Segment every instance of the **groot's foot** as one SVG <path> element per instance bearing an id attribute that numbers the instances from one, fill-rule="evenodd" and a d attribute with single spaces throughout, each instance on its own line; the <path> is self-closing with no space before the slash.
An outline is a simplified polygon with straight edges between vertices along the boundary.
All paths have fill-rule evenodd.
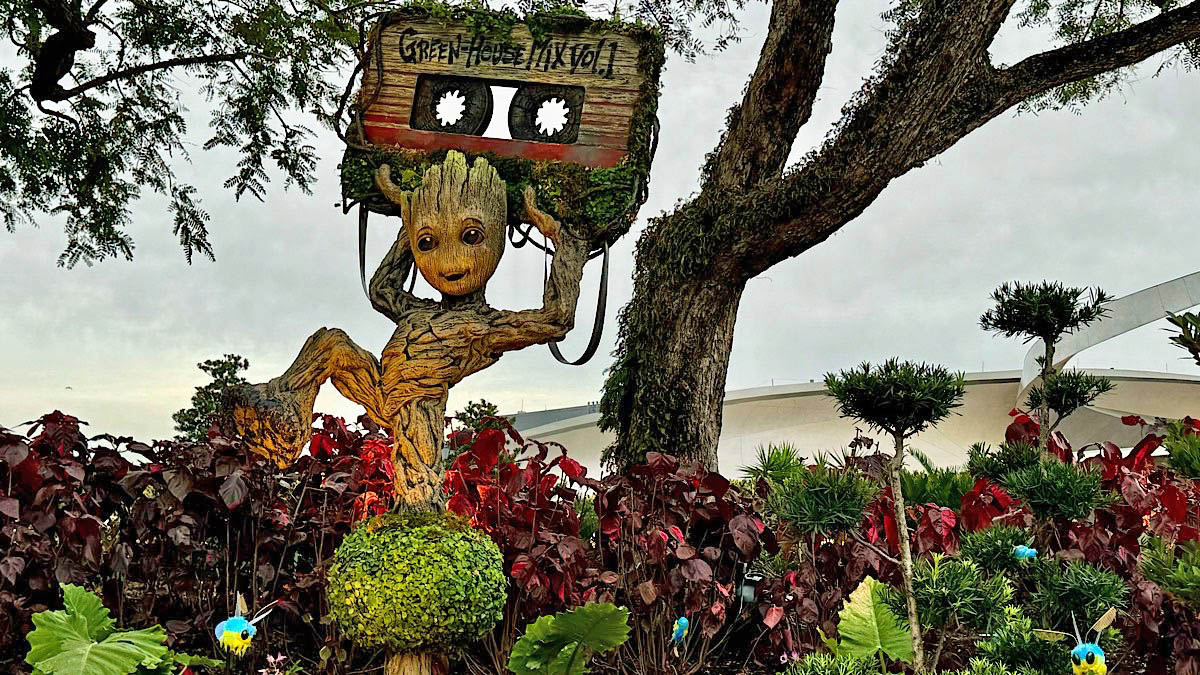
<path id="1" fill-rule="evenodd" d="M 273 460 L 282 467 L 289 465 L 298 457 L 311 435 L 313 397 L 301 393 L 275 389 L 271 383 L 252 385 L 242 385 L 228 392 L 226 401 L 231 412 L 237 431 L 247 443 L 250 449 Z"/>

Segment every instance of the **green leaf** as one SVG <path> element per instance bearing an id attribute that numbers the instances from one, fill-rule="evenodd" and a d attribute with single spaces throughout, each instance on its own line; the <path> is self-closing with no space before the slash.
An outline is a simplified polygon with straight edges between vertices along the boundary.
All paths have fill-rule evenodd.
<path id="1" fill-rule="evenodd" d="M 897 616 L 879 599 L 877 589 L 879 582 L 868 576 L 851 595 L 840 613 L 838 654 L 862 658 L 874 657 L 881 650 L 891 659 L 911 663 L 914 655 L 910 634 Z"/>
<path id="2" fill-rule="evenodd" d="M 80 587 L 65 585 L 64 590 L 66 611 L 45 611 L 34 614 L 32 620 L 36 628 L 27 636 L 31 649 L 26 660 L 38 672 L 48 675 L 129 675 L 141 665 L 152 668 L 158 665 L 167 654 L 165 644 L 166 634 L 160 626 L 134 631 L 114 632 L 114 623 L 98 597 Z"/>
<path id="3" fill-rule="evenodd" d="M 628 611 L 608 603 L 591 603 L 571 611 L 542 617 L 527 626 L 525 633 L 514 646 L 507 667 L 517 675 L 580 675 L 587 672 L 586 665 L 592 654 L 606 652 L 623 644 L 629 637 Z"/>
<path id="4" fill-rule="evenodd" d="M 111 618 L 109 610 L 103 606 L 101 599 L 95 594 L 88 591 L 81 587 L 68 584 L 63 586 L 64 594 L 64 603 L 69 614 L 80 617 L 87 623 L 86 637 L 95 641 L 102 641 L 114 631 L 115 621 Z"/>

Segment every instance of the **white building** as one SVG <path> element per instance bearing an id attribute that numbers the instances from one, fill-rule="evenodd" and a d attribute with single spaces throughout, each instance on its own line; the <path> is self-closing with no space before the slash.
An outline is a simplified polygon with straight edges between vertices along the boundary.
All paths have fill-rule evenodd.
<path id="1" fill-rule="evenodd" d="M 733 476 L 739 467 L 754 462 L 756 448 L 772 442 L 788 441 L 805 452 L 835 451 L 845 447 L 855 434 L 855 422 L 840 417 L 833 399 L 827 396 L 821 383 L 754 388 L 728 392 L 724 403 L 722 431 L 719 442 L 719 464 L 724 474 Z M 1140 428 L 1123 425 L 1121 416 L 1179 418 L 1189 415 L 1200 416 L 1200 377 L 1156 372 L 1086 369 L 1112 379 L 1116 389 L 1098 399 L 1093 406 L 1074 413 L 1059 428 L 1075 447 L 1106 440 L 1128 448 L 1143 436 Z M 952 417 L 912 439 L 912 444 L 941 466 L 964 465 L 967 451 L 974 442 L 1000 443 L 1010 419 L 1007 412 L 1023 403 L 1037 376 L 1036 356 L 1044 351 L 1040 341 L 1032 344 L 1021 370 L 968 373 L 963 404 Z M 1057 366 L 1061 368 L 1083 350 L 1166 316 L 1200 304 L 1200 271 L 1118 299 L 1109 304 L 1110 314 L 1084 331 L 1065 337 L 1056 350 Z M 601 451 L 611 443 L 612 436 L 597 429 L 598 414 L 594 405 L 516 414 L 515 426 L 525 437 L 562 443 L 594 476 L 599 471 Z"/>

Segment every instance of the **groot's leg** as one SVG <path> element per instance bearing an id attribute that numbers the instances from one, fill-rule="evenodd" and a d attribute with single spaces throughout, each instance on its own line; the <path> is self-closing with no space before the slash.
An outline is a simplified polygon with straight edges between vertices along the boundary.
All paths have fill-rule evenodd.
<path id="1" fill-rule="evenodd" d="M 441 506 L 443 494 L 442 487 L 443 470 L 442 463 L 442 438 L 445 419 L 446 396 L 434 399 L 420 399 L 401 405 L 392 424 L 394 443 L 395 486 L 398 503 L 414 506 Z"/>
<path id="2" fill-rule="evenodd" d="M 364 406 L 374 418 L 380 409 L 379 364 L 375 357 L 357 345 L 341 330 L 323 328 L 314 333 L 306 342 L 294 362 L 283 375 L 263 384 L 242 386 L 232 393 L 230 404 L 237 429 L 247 440 L 251 449 L 285 466 L 297 457 L 310 437 L 314 401 L 322 383 L 332 378 L 337 389 L 348 398 Z"/>

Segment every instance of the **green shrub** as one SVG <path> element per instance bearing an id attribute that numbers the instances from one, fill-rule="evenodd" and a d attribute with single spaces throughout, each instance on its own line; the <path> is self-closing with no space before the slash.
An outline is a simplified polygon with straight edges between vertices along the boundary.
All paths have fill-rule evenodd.
<path id="1" fill-rule="evenodd" d="M 1061 675 L 1071 672 L 1071 663 L 1068 649 L 1064 649 L 1062 644 L 1054 643 L 1036 637 L 1032 631 L 1037 627 L 1019 608 L 1009 606 L 1004 610 L 1005 616 L 989 637 L 977 645 L 979 653 L 987 662 L 1006 668 L 1008 673 L 1020 673 L 1024 675 Z M 981 672 L 991 674 L 987 669 Z"/>
<path id="2" fill-rule="evenodd" d="M 1200 609 L 1200 545 L 1193 541 L 1183 542 L 1178 546 L 1178 550 L 1171 548 L 1159 537 L 1144 537 L 1140 558 L 1140 568 L 1143 575 L 1160 586 L 1164 592 L 1193 609 Z"/>
<path id="3" fill-rule="evenodd" d="M 806 465 L 797 448 L 786 442 L 778 444 L 773 443 L 766 446 L 759 446 L 756 450 L 756 460 L 753 464 L 741 467 L 740 471 L 744 478 L 751 481 L 756 481 L 761 479 L 778 484 L 783 483 L 786 479 L 806 470 Z"/>
<path id="4" fill-rule="evenodd" d="M 1015 670 L 986 659 L 976 658 L 971 660 L 967 667 L 959 670 L 946 673 L 946 675 L 1038 675 L 1039 671 L 1028 668 L 1019 668 Z"/>
<path id="5" fill-rule="evenodd" d="M 918 450 L 910 450 L 911 454 L 916 458 L 922 469 L 918 471 L 902 470 L 900 477 L 901 489 L 907 504 L 922 504 L 933 503 L 939 506 L 959 510 L 962 505 L 962 497 L 973 488 L 975 481 L 971 474 L 958 468 L 941 468 L 934 466 L 928 456 Z"/>
<path id="6" fill-rule="evenodd" d="M 988 574 L 1007 573 L 1012 574 L 1027 570 L 1033 561 L 1017 559 L 1012 550 L 1017 546 L 1032 546 L 1033 540 L 1032 535 L 1024 529 L 1008 526 L 994 526 L 983 530 L 965 534 L 962 538 L 960 552 L 961 557 L 974 563 L 983 571 Z"/>
<path id="7" fill-rule="evenodd" d="M 855 469 L 831 466 L 824 458 L 819 458 L 816 465 L 787 479 L 773 490 L 768 501 L 768 509 L 797 532 L 803 534 L 827 534 L 850 531 L 860 527 L 866 509 L 878 491 L 878 486 Z"/>
<path id="8" fill-rule="evenodd" d="M 1004 479 L 1004 484 L 1009 493 L 1024 502 L 1038 518 L 1043 520 L 1058 519 L 1068 521 L 1079 521 L 1088 518 L 1095 509 L 1111 502 L 1111 495 L 1103 489 L 1101 475 L 1097 471 L 1074 464 L 1067 464 L 1047 455 L 1035 465 L 1010 472 Z"/>
<path id="9" fill-rule="evenodd" d="M 918 608 L 919 623 L 924 627 L 943 629 L 953 625 L 985 631 L 1003 619 L 1002 609 L 1013 600 L 1013 586 L 1003 575 L 988 576 L 973 562 L 934 553 L 931 558 L 918 560 L 913 567 L 913 586 Z M 890 609 L 899 616 L 907 615 L 906 599 L 903 593 L 890 587 L 882 587 L 881 596 Z"/>
<path id="10" fill-rule="evenodd" d="M 780 675 L 870 675 L 879 672 L 879 667 L 874 661 L 866 659 L 846 656 L 836 656 L 825 653 L 811 653 L 801 661 L 788 667 Z"/>
<path id="11" fill-rule="evenodd" d="M 507 586 L 501 553 L 491 539 L 452 514 L 413 512 L 378 516 L 357 527 L 339 546 L 328 574 L 329 613 L 345 635 L 358 645 L 402 651 L 462 646 L 487 634 L 501 618 Z"/>
<path id="12" fill-rule="evenodd" d="M 1163 445 L 1168 453 L 1167 462 L 1171 469 L 1192 479 L 1200 478 L 1200 437 L 1190 426 L 1180 422 L 1174 422 L 1169 425 Z"/>
<path id="13" fill-rule="evenodd" d="M 1074 633 L 1072 614 L 1081 627 L 1101 617 L 1110 607 L 1123 608 L 1127 605 L 1129 589 L 1123 579 L 1114 573 L 1093 566 L 1085 562 L 1077 561 L 1062 564 L 1052 559 L 1038 559 L 1034 567 L 1035 591 L 1030 599 L 1030 605 L 1044 623 L 1038 627 Z"/>
<path id="14" fill-rule="evenodd" d="M 1008 474 L 1014 471 L 1035 466 L 1042 459 L 1043 453 L 1035 446 L 1023 443 L 1004 443 L 994 449 L 983 443 L 976 443 L 969 448 L 967 470 L 974 477 L 983 478 L 1002 486 Z"/>

